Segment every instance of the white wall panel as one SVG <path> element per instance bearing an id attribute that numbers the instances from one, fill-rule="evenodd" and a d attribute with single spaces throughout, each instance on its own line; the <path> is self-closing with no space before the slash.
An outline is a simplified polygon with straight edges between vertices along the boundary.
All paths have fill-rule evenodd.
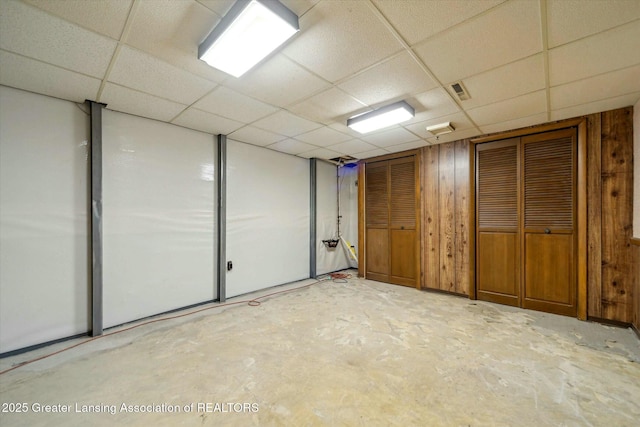
<path id="1" fill-rule="evenodd" d="M 104 326 L 108 327 L 185 306 L 217 298 L 215 276 L 214 244 L 215 240 L 215 147 L 214 136 L 168 124 L 106 110 L 103 116 L 103 166 Z"/>
<path id="2" fill-rule="evenodd" d="M 317 204 L 316 213 L 316 274 L 319 276 L 328 273 L 344 269 L 349 267 L 347 255 L 341 243 L 335 248 L 329 248 L 321 240 L 334 239 L 338 239 L 337 221 L 338 213 L 338 169 L 335 165 L 319 160 L 318 159 L 316 171 Z M 341 206 L 341 216 L 345 215 L 344 206 Z M 344 221 L 341 221 L 341 231 L 344 232 Z"/>
<path id="3" fill-rule="evenodd" d="M 0 86 L 0 353 L 86 332 L 89 328 L 88 233 L 88 178 L 87 145 L 89 130 L 89 116 L 73 103 Z"/>
<path id="4" fill-rule="evenodd" d="M 309 277 L 309 247 L 310 217 L 309 164 L 308 160 L 235 141 L 229 139 L 227 149 L 227 260 L 233 261 L 233 270 L 227 273 L 226 286 L 228 297 L 234 296 Z"/>
<path id="5" fill-rule="evenodd" d="M 354 164 L 353 166 L 344 166 L 339 169 L 340 181 L 340 202 L 342 219 L 341 224 L 341 235 L 353 246 L 357 257 L 358 239 L 358 194 L 357 179 L 358 175 L 357 168 Z"/>

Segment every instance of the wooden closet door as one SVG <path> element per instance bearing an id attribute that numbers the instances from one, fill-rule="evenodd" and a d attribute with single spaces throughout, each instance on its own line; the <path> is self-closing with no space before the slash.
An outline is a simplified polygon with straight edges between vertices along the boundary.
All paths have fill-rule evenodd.
<path id="1" fill-rule="evenodd" d="M 520 305 L 520 280 L 519 275 L 520 253 L 518 179 L 519 175 L 518 162 L 519 138 L 476 145 L 476 253 L 476 290 L 478 299 L 516 306 Z"/>
<path id="2" fill-rule="evenodd" d="M 389 161 L 390 191 L 389 203 L 390 207 L 390 262 L 391 266 L 389 282 L 412 287 L 417 287 L 417 275 L 418 245 L 416 227 L 416 178 L 415 157 L 408 157 Z"/>
<path id="3" fill-rule="evenodd" d="M 573 316 L 577 314 L 576 304 L 575 251 L 576 232 L 575 228 L 576 218 L 576 133 L 574 128 L 522 137 L 523 193 L 523 236 L 521 249 L 523 253 L 523 307 L 553 313 Z"/>
<path id="4" fill-rule="evenodd" d="M 416 156 L 367 163 L 365 170 L 365 277 L 384 282 L 408 286 L 417 287 L 419 276 L 419 247 L 417 220 L 417 202 L 416 185 L 417 177 Z"/>
<path id="5" fill-rule="evenodd" d="M 389 277 L 389 185 L 388 162 L 366 163 L 365 176 L 365 220 L 366 224 L 365 233 L 366 277 L 375 280 L 387 282 Z"/>

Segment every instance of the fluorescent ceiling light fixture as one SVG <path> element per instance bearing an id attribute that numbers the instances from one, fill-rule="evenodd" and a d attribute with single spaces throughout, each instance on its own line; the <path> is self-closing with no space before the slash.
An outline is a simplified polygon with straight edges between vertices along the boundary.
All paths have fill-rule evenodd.
<path id="1" fill-rule="evenodd" d="M 198 49 L 198 58 L 204 60 L 209 65 L 235 77 L 239 77 L 267 56 L 292 36 L 299 30 L 298 16 L 277 0 L 238 0 L 220 22 L 200 45 Z"/>
<path id="2" fill-rule="evenodd" d="M 436 136 L 453 132 L 455 129 L 453 125 L 449 122 L 445 122 L 443 123 L 442 123 L 426 127 L 426 130 Z"/>
<path id="3" fill-rule="evenodd" d="M 400 101 L 393 104 L 362 114 L 349 118 L 346 125 L 360 133 L 367 133 L 403 122 L 413 118 L 415 113 L 413 108 L 409 104 L 404 101 Z"/>

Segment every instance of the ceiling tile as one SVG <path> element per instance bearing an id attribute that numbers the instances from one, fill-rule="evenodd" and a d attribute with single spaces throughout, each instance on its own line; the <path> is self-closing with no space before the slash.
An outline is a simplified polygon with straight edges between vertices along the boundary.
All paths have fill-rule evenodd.
<path id="1" fill-rule="evenodd" d="M 389 154 L 389 151 L 382 149 L 379 148 L 377 149 L 363 152 L 354 154 L 352 156 L 358 159 L 366 159 L 378 156 Z"/>
<path id="2" fill-rule="evenodd" d="M 480 126 L 503 122 L 516 119 L 520 117 L 528 117 L 546 111 L 546 91 L 542 90 L 536 92 L 488 105 L 466 111 L 473 121 Z"/>
<path id="3" fill-rule="evenodd" d="M 559 120 L 581 116 L 635 105 L 640 99 L 640 92 L 636 92 L 616 97 L 579 105 L 557 110 L 551 112 L 551 120 Z"/>
<path id="4" fill-rule="evenodd" d="M 292 104 L 328 87 L 329 83 L 311 73 L 292 61 L 282 56 L 274 56 L 267 59 L 239 78 L 225 81 L 225 85 L 237 91 L 261 100 L 275 106 L 282 107 Z"/>
<path id="5" fill-rule="evenodd" d="M 370 105 L 386 102 L 391 102 L 402 99 L 412 94 L 423 92 L 438 86 L 420 67 L 412 57 L 406 51 L 398 55 L 348 79 L 337 86 L 343 90 L 365 104 Z"/>
<path id="6" fill-rule="evenodd" d="M 615 97 L 631 93 L 640 91 L 640 64 L 635 66 L 585 79 L 559 86 L 551 88 L 550 92 L 551 98 L 551 110 L 557 110 L 568 107 L 592 102 Z"/>
<path id="7" fill-rule="evenodd" d="M 371 135 L 362 137 L 363 140 L 378 147 L 386 147 L 414 141 L 418 139 L 419 137 L 407 130 L 401 127 L 397 127 L 389 130 L 384 131 Z"/>
<path id="8" fill-rule="evenodd" d="M 135 12 L 133 22 L 126 40 L 127 44 L 161 59 L 166 62 L 202 77 L 219 83 L 230 77 L 226 73 L 211 67 L 203 61 L 199 60 L 197 54 L 199 45 L 220 20 L 220 16 L 199 2 L 192 0 L 138 0 L 134 6 Z"/>
<path id="9" fill-rule="evenodd" d="M 276 133 L 292 137 L 302 134 L 321 127 L 320 124 L 310 121 L 292 114 L 286 111 L 280 111 L 272 115 L 264 118 L 254 123 L 253 126 Z"/>
<path id="10" fill-rule="evenodd" d="M 468 138 L 472 138 L 476 136 L 481 135 L 482 132 L 477 128 L 473 127 L 462 131 L 457 131 L 453 133 L 442 135 L 438 138 L 434 137 L 428 138 L 427 140 L 431 145 L 435 145 L 448 142 L 460 140 Z"/>
<path id="11" fill-rule="evenodd" d="M 293 139 L 286 139 L 267 146 L 267 148 L 288 154 L 297 155 L 301 153 L 306 152 L 317 149 L 314 145 L 309 144 Z"/>
<path id="12" fill-rule="evenodd" d="M 433 137 L 432 133 L 426 131 L 426 127 L 429 126 L 439 124 L 445 122 L 450 122 L 456 130 L 452 134 L 456 134 L 463 130 L 475 127 L 463 112 L 457 113 L 424 121 L 403 126 L 403 127 L 422 138 L 427 139 Z"/>
<path id="13" fill-rule="evenodd" d="M 353 111 L 367 107 L 363 103 L 359 102 L 349 95 L 338 89 L 334 87 L 315 95 L 289 108 L 290 111 L 314 121 L 326 124 L 328 124 L 337 120 L 342 120 L 346 121 L 346 117 L 352 115 Z"/>
<path id="14" fill-rule="evenodd" d="M 72 72 L 55 66 L 0 50 L 0 84 L 75 102 L 83 102 L 87 99 L 96 99 L 101 80 Z"/>
<path id="15" fill-rule="evenodd" d="M 503 2 L 505 0 L 449 0 L 445 2 L 441 1 L 409 0 L 398 1 L 378 0 L 372 0 L 383 14 L 398 31 L 405 41 L 411 45 L 472 17 Z"/>
<path id="16" fill-rule="evenodd" d="M 176 118 L 171 122 L 188 128 L 194 129 L 213 134 L 220 134 L 227 135 L 245 125 L 239 122 L 193 108 L 189 108 L 184 111 Z"/>
<path id="17" fill-rule="evenodd" d="M 471 99 L 460 101 L 465 110 L 511 98 L 545 88 L 545 78 L 544 59 L 542 54 L 538 54 L 531 57 L 464 79 L 463 83 Z M 457 96 L 449 85 L 448 89 L 453 96 Z"/>
<path id="18" fill-rule="evenodd" d="M 266 146 L 286 138 L 286 136 L 249 126 L 246 126 L 230 134 L 229 137 L 235 140 L 246 143 L 259 146 Z"/>
<path id="19" fill-rule="evenodd" d="M 409 150 L 413 150 L 430 144 L 427 141 L 420 139 L 415 141 L 386 147 L 384 148 L 390 152 L 395 153 Z"/>
<path id="20" fill-rule="evenodd" d="M 629 24 L 558 47 L 549 51 L 549 73 L 551 86 L 555 86 L 587 77 L 631 66 L 640 63 L 640 19 Z"/>
<path id="21" fill-rule="evenodd" d="M 378 147 L 365 142 L 358 139 L 352 139 L 352 140 L 344 142 L 328 147 L 327 148 L 340 153 L 350 155 L 367 151 L 375 150 Z"/>
<path id="22" fill-rule="evenodd" d="M 331 159 L 333 158 L 340 157 L 342 154 L 325 148 L 318 148 L 311 151 L 309 151 L 298 154 L 300 157 L 309 158 Z"/>
<path id="23" fill-rule="evenodd" d="M 0 48 L 87 75 L 99 78 L 103 78 L 116 47 L 115 41 L 82 28 L 76 25 L 55 17 L 41 10 L 17 1 L 0 1 Z"/>
<path id="24" fill-rule="evenodd" d="M 104 1 L 68 0 L 62 1 L 40 0 L 22 0 L 25 2 L 33 5 L 50 13 L 88 29 L 118 40 L 120 37 L 129 13 L 133 0 Z"/>
<path id="25" fill-rule="evenodd" d="M 236 0 L 198 0 L 198 1 L 217 14 L 221 17 L 225 15 L 233 5 Z"/>
<path id="26" fill-rule="evenodd" d="M 112 110 L 163 121 L 168 122 L 183 110 L 187 106 L 124 87 L 109 83 L 106 83 L 105 87 L 99 102 L 106 103 L 108 108 Z"/>
<path id="27" fill-rule="evenodd" d="M 412 123 L 419 122 L 438 117 L 441 117 L 461 111 L 457 104 L 453 101 L 450 95 L 442 88 L 438 88 L 425 92 L 407 100 L 410 105 L 415 109 L 415 117 L 406 123 Z"/>
<path id="28" fill-rule="evenodd" d="M 621 25 L 636 19 L 640 18 L 640 1 L 634 0 L 618 0 L 596 1 L 572 0 L 547 0 L 548 41 L 551 48 Z"/>
<path id="29" fill-rule="evenodd" d="M 292 11 L 299 17 L 303 16 L 307 12 L 321 0 L 280 0 L 284 5 Z"/>
<path id="30" fill-rule="evenodd" d="M 414 50 L 441 82 L 452 82 L 532 55 L 542 51 L 542 40 L 540 26 L 540 14 L 538 2 L 523 0 L 506 2 L 486 13 L 472 19 L 461 25 L 439 34 L 417 45 Z"/>
<path id="31" fill-rule="evenodd" d="M 210 93 L 192 105 L 196 108 L 225 117 L 245 123 L 250 123 L 261 118 L 278 111 L 278 109 L 272 106 L 239 93 L 223 86 L 219 86 Z"/>
<path id="32" fill-rule="evenodd" d="M 326 147 L 330 145 L 334 145 L 352 138 L 352 137 L 339 132 L 331 128 L 325 127 L 321 127 L 321 128 L 296 136 L 296 139 L 321 147 Z"/>
<path id="33" fill-rule="evenodd" d="M 325 1 L 318 4 L 300 19 L 301 30 L 283 51 L 287 56 L 331 82 L 335 82 L 355 72 L 373 64 L 401 50 L 402 46 L 384 26 L 365 2 L 356 0 L 344 0 L 340 1 Z"/>
<path id="34" fill-rule="evenodd" d="M 109 75 L 108 80 L 115 83 L 173 101 L 190 105 L 214 87 L 214 83 L 171 65 L 147 54 L 124 46 L 119 52 L 112 70 Z"/>
<path id="35" fill-rule="evenodd" d="M 515 119 L 499 123 L 482 126 L 480 128 L 483 133 L 487 134 L 504 131 L 517 129 L 544 123 L 548 121 L 546 112 L 542 113 L 536 114 L 526 117 L 519 117 Z"/>

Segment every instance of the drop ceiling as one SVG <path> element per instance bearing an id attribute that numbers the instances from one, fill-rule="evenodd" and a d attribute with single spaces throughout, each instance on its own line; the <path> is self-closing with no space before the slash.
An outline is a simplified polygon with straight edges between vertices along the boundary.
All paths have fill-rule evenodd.
<path id="1" fill-rule="evenodd" d="M 109 109 L 154 119 L 307 158 L 369 157 L 632 105 L 640 99 L 640 0 L 281 0 L 300 17 L 300 32 L 284 46 L 238 80 L 197 60 L 197 47 L 231 6 L 234 0 L 0 0 L 0 84 L 77 102 L 87 99 L 107 104 Z M 363 136 L 346 127 L 347 117 L 404 99 L 417 111 L 413 120 Z M 457 131 L 436 139 L 425 126 L 451 121 Z M 460 101 L 450 85 L 462 81 L 471 99 Z"/>

